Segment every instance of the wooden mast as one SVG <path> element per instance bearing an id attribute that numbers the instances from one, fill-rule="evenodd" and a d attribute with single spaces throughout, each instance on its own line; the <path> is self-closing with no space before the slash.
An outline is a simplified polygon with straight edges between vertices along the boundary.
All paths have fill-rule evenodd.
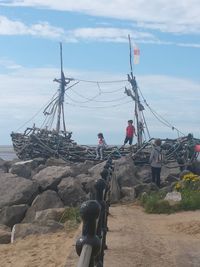
<path id="1" fill-rule="evenodd" d="M 144 109 L 144 108 L 140 102 L 140 98 L 139 98 L 137 82 L 136 81 L 135 76 L 133 76 L 132 57 L 131 44 L 130 35 L 128 35 L 129 41 L 130 60 L 130 67 L 131 71 L 129 75 L 128 73 L 128 81 L 130 82 L 132 89 L 132 91 L 126 88 L 125 89 L 125 93 L 132 98 L 135 103 L 135 107 L 134 111 L 136 119 L 136 123 L 137 141 L 137 146 L 140 147 L 141 147 L 144 140 L 143 139 L 143 132 L 144 132 L 142 119 L 141 114 L 141 113 Z"/>
<path id="2" fill-rule="evenodd" d="M 62 49 L 62 43 L 60 43 L 60 55 L 61 73 L 61 78 L 59 79 L 53 79 L 60 84 L 58 92 L 59 92 L 58 98 L 58 102 L 57 107 L 58 107 L 57 116 L 56 128 L 56 132 L 59 133 L 61 129 L 61 121 L 63 124 L 63 128 L 64 132 L 66 132 L 66 128 L 64 114 L 64 98 L 66 89 L 65 87 L 74 79 L 69 78 L 65 78 L 64 72 L 63 70 L 63 66 Z"/>

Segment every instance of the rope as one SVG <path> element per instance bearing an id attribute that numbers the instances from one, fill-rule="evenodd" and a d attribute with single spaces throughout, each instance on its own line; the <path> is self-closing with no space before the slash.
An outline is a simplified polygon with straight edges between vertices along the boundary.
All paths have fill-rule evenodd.
<path id="1" fill-rule="evenodd" d="M 186 135 L 180 131 L 165 119 L 150 107 L 143 95 L 139 87 L 138 88 L 139 90 L 144 102 L 151 112 L 161 123 L 170 128 L 173 130 L 174 130 L 178 131 L 176 132 L 182 134 L 184 136 Z"/>
<path id="2" fill-rule="evenodd" d="M 93 107 L 87 106 L 83 106 L 70 103 L 66 103 L 66 104 L 76 107 L 94 109 L 108 108 L 121 106 L 129 103 L 132 103 L 132 101 L 127 101 L 129 102 L 126 102 L 114 105 L 106 106 L 99 106 Z"/>
<path id="3" fill-rule="evenodd" d="M 116 83 L 127 82 L 127 78 L 126 80 L 117 80 L 103 81 L 88 80 L 78 79 L 73 79 L 80 82 L 96 83 L 101 83 L 99 84 L 108 83 Z"/>
<path id="4" fill-rule="evenodd" d="M 31 121 L 40 113 L 42 109 L 43 109 L 47 106 L 45 105 L 48 105 L 49 101 L 38 110 L 40 111 L 38 111 L 27 121 L 16 130 L 16 133 L 18 131 Z M 52 100 L 55 96 L 57 93 L 57 92 L 52 96 L 50 101 L 52 101 Z"/>

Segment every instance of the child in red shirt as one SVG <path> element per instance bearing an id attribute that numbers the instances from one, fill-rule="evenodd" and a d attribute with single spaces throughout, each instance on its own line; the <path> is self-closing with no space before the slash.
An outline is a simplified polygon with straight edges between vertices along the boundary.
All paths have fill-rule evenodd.
<path id="1" fill-rule="evenodd" d="M 126 129 L 126 136 L 124 142 L 124 146 L 128 141 L 130 146 L 131 145 L 132 145 L 134 134 L 135 136 L 135 127 L 133 125 L 133 120 L 128 120 L 128 125 Z"/>

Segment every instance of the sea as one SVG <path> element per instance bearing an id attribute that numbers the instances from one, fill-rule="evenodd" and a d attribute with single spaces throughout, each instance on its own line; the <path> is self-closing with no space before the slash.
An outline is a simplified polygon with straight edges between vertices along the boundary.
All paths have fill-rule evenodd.
<path id="1" fill-rule="evenodd" d="M 6 145 L 0 145 L 0 158 L 4 160 L 12 160 L 16 158 L 17 158 L 17 157 L 12 146 Z"/>

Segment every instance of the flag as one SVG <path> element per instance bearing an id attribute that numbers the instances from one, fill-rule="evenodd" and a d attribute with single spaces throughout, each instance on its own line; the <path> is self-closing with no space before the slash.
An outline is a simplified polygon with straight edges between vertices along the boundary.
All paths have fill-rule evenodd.
<path id="1" fill-rule="evenodd" d="M 140 54 L 140 50 L 136 45 L 134 48 L 134 64 L 136 64 L 134 65 L 139 64 Z"/>

